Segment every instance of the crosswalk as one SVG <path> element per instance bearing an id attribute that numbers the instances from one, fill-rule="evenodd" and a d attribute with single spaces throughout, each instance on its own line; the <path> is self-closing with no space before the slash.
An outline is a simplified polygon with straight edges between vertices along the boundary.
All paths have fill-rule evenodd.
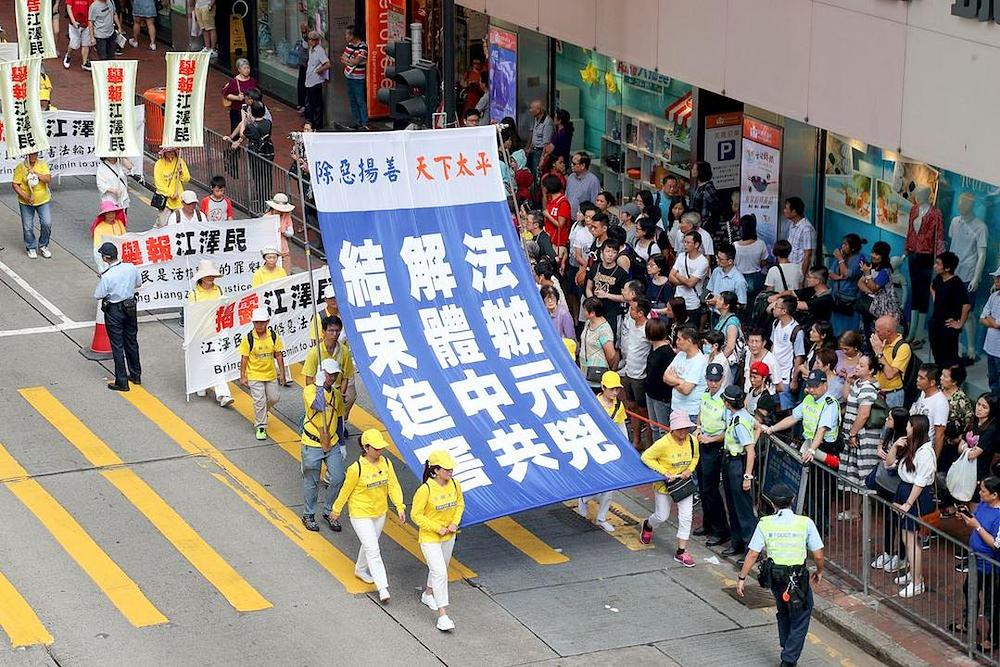
<path id="1" fill-rule="evenodd" d="M 233 565 L 193 526 L 205 526 L 190 505 L 179 512 L 162 496 L 137 464 L 125 463 L 121 454 L 95 432 L 94 414 L 76 414 L 57 389 L 30 387 L 18 389 L 18 396 L 58 435 L 48 446 L 66 448 L 93 468 L 96 480 L 134 509 L 137 518 L 161 537 L 184 560 L 206 591 L 239 613 L 265 612 L 275 605 L 265 596 L 267 583 L 241 572 Z M 354 576 L 354 556 L 325 535 L 305 530 L 295 509 L 291 508 L 173 410 L 145 388 L 135 385 L 131 391 L 108 398 L 119 403 L 122 420 L 144 419 L 163 435 L 162 446 L 176 446 L 178 456 L 199 461 L 207 484 L 218 484 L 217 493 L 249 508 L 274 532 L 261 539 L 286 540 L 320 567 L 347 595 L 365 594 L 374 588 Z M 57 546 L 85 573 L 112 615 L 116 613 L 136 629 L 169 624 L 174 602 L 160 591 L 149 590 L 136 563 L 120 564 L 102 547 L 108 535 L 85 527 L 73 515 L 81 509 L 72 503 L 62 504 L 48 487 L 45 475 L 35 474 L 19 462 L 4 443 L 0 441 L 0 484 L 45 530 Z M 58 640 L 59 630 L 46 627 L 52 616 L 33 606 L 30 589 L 18 590 L 18 572 L 0 559 L 0 628 L 14 648 L 50 644 Z M 487 523 L 488 529 L 535 565 L 567 564 L 570 558 L 510 517 Z M 391 514 L 383 534 L 414 562 L 423 562 L 416 529 Z M 268 424 L 268 436 L 287 455 L 289 464 L 300 459 L 300 435 L 274 414 Z M 252 422 L 252 400 L 242 389 L 233 384 L 234 412 Z M 375 417 L 355 406 L 351 421 L 355 429 L 384 428 Z M 453 581 L 477 578 L 475 569 L 453 557 L 448 577 Z M 302 383 L 301 366 L 292 367 L 297 382 Z"/>

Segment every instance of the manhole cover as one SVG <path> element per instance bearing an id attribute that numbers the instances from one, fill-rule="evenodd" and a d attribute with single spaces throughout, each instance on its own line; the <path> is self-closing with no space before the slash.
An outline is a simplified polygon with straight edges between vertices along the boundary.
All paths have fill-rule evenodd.
<path id="1" fill-rule="evenodd" d="M 735 586 L 722 588 L 723 591 L 738 602 L 748 608 L 753 609 L 772 607 L 776 606 L 774 598 L 771 592 L 760 587 L 754 582 L 748 581 L 744 590 L 745 596 L 741 597 L 737 594 Z"/>

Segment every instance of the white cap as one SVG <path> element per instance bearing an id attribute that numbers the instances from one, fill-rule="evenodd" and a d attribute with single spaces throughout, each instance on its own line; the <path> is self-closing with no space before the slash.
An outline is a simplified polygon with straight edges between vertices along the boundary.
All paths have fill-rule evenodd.
<path id="1" fill-rule="evenodd" d="M 336 298 L 335 290 L 332 284 L 329 284 L 324 287 L 323 294 L 323 299 L 331 299 Z"/>
<path id="2" fill-rule="evenodd" d="M 335 359 L 331 358 L 326 358 L 321 362 L 321 367 L 324 372 L 328 374 L 336 374 L 341 372 L 341 367 Z"/>
<path id="3" fill-rule="evenodd" d="M 265 322 L 269 321 L 270 317 L 268 311 L 264 308 L 257 307 L 259 308 L 254 309 L 251 315 L 251 322 Z"/>
<path id="4" fill-rule="evenodd" d="M 198 200 L 197 194 L 193 191 L 189 190 L 185 190 L 182 194 L 181 199 L 182 203 L 187 204 L 197 204 Z"/>

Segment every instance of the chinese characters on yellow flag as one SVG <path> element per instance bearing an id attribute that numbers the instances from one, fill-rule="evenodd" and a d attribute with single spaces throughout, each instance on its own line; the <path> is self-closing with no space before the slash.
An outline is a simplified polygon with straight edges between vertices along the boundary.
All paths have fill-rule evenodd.
<path id="1" fill-rule="evenodd" d="M 57 56 L 52 23 L 52 5 L 54 0 L 15 0 L 19 52 L 23 58 L 53 58 Z"/>
<path id="2" fill-rule="evenodd" d="M 98 158 L 142 155 L 135 120 L 135 80 L 138 61 L 132 60 L 92 61 L 92 73 L 95 107 L 95 147 Z"/>
<path id="3" fill-rule="evenodd" d="M 0 63 L 0 107 L 2 107 L 4 128 L 3 135 L 6 139 L 7 156 L 13 158 L 49 149 L 49 142 L 46 134 L 39 99 L 41 58 L 27 59 Z"/>
<path id="4" fill-rule="evenodd" d="M 163 147 L 203 147 L 204 107 L 205 90 L 209 60 L 209 52 L 173 52 L 166 54 L 167 76 L 167 88 L 162 143 Z"/>

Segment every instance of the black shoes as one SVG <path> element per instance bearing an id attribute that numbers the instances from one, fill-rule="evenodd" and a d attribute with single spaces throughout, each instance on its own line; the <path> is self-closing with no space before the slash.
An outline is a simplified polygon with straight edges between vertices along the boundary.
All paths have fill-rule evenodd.
<path id="1" fill-rule="evenodd" d="M 692 531 L 692 535 L 696 537 L 702 537 L 708 534 L 707 530 L 702 526 Z"/>
<path id="2" fill-rule="evenodd" d="M 306 514 L 302 516 L 302 522 L 305 528 L 310 531 L 317 532 L 320 530 L 319 526 L 316 522 L 314 516 L 315 515 Z"/>
<path id="3" fill-rule="evenodd" d="M 720 553 L 724 557 L 743 556 L 745 550 L 741 548 L 737 548 L 733 546 L 731 546 Z"/>
<path id="4" fill-rule="evenodd" d="M 124 386 L 113 383 L 109 383 L 106 387 L 110 390 L 122 392 L 128 392 L 130 389 L 127 383 Z"/>
<path id="5" fill-rule="evenodd" d="M 342 527 L 339 521 L 331 518 L 329 514 L 322 514 L 322 519 L 327 522 L 331 530 L 335 532 L 342 532 Z"/>
<path id="6" fill-rule="evenodd" d="M 727 542 L 731 539 L 726 536 L 710 536 L 706 541 L 706 546 L 711 547 L 718 546 Z"/>
<path id="7" fill-rule="evenodd" d="M 130 377 L 129 382 L 133 384 L 141 386 L 141 380 L 138 376 L 134 378 Z"/>

